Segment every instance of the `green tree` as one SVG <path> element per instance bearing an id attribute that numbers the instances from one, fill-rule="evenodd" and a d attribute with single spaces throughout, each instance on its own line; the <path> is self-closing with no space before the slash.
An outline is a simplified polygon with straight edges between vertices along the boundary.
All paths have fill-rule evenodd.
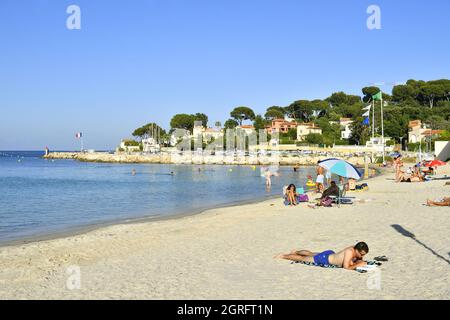
<path id="1" fill-rule="evenodd" d="M 393 101 L 398 102 L 410 102 L 415 100 L 417 96 L 418 92 L 417 91 L 413 86 L 407 85 L 397 85 L 393 87 L 392 93 L 392 97 Z"/>
<path id="2" fill-rule="evenodd" d="M 236 120 L 239 124 L 240 125 L 242 125 L 242 122 L 246 120 L 251 120 L 252 122 L 255 118 L 255 114 L 253 110 L 247 107 L 243 106 L 242 106 L 234 109 L 230 114 L 231 117 Z"/>
<path id="3" fill-rule="evenodd" d="M 374 86 L 369 86 L 371 87 L 366 87 L 362 88 L 363 98 L 363 102 L 368 103 L 372 102 L 372 97 L 377 94 L 380 90 L 378 87 Z"/>
<path id="4" fill-rule="evenodd" d="M 313 114 L 314 107 L 310 100 L 297 100 L 290 104 L 286 109 L 287 112 L 290 116 L 291 117 L 301 121 L 308 122 L 309 122 Z"/>
<path id="5" fill-rule="evenodd" d="M 432 109 L 436 100 L 444 98 L 445 92 L 444 93 L 444 88 L 442 85 L 432 84 L 426 84 L 421 87 L 419 91 L 420 97 L 421 97 L 423 101 L 427 101 L 429 105 L 430 109 Z"/>
<path id="6" fill-rule="evenodd" d="M 257 133 L 259 133 L 259 130 L 266 128 L 264 127 L 269 124 L 269 121 L 265 120 L 261 115 L 257 115 L 254 120 L 253 122 L 253 126 L 254 126 Z"/>
<path id="7" fill-rule="evenodd" d="M 310 144 L 322 144 L 323 142 L 323 136 L 321 134 L 315 133 L 310 133 L 305 137 L 305 141 Z"/>
<path id="8" fill-rule="evenodd" d="M 317 118 L 322 117 L 328 114 L 330 108 L 329 107 L 329 103 L 326 101 L 318 99 L 316 99 L 310 102 L 310 107 L 313 113 L 316 117 Z"/>
<path id="9" fill-rule="evenodd" d="M 350 126 L 351 133 L 349 139 L 350 143 L 354 144 L 363 145 L 368 141 L 370 135 L 369 131 L 369 127 L 363 124 L 363 118 L 361 117 L 357 117 Z"/>
<path id="10" fill-rule="evenodd" d="M 235 128 L 239 125 L 237 121 L 233 119 L 228 119 L 224 124 L 225 129 L 233 129 Z"/>
<path id="11" fill-rule="evenodd" d="M 152 123 L 154 122 L 143 125 L 143 126 L 138 128 L 133 131 L 132 135 L 141 139 L 145 139 L 149 137 L 149 136 L 156 135 L 156 134 L 163 135 L 167 132 L 155 123 Z"/>
<path id="12" fill-rule="evenodd" d="M 269 108 L 264 115 L 267 120 L 282 119 L 284 118 L 284 111 L 280 111 L 279 109 L 271 109 Z"/>
<path id="13" fill-rule="evenodd" d="M 337 92 L 332 94 L 329 98 L 325 99 L 333 105 L 340 105 L 344 104 L 351 105 L 356 104 L 361 102 L 361 98 L 360 96 L 352 95 L 348 95 L 341 91 L 342 92 Z"/>
<path id="14" fill-rule="evenodd" d="M 202 113 L 197 113 L 193 115 L 194 122 L 197 121 L 202 121 L 202 126 L 207 127 L 208 121 L 208 116 L 206 114 Z"/>
<path id="15" fill-rule="evenodd" d="M 195 121 L 193 116 L 189 114 L 177 114 L 175 115 L 174 115 L 170 122 L 170 125 L 172 129 L 183 129 L 188 130 L 192 132 L 194 125 L 194 121 Z"/>

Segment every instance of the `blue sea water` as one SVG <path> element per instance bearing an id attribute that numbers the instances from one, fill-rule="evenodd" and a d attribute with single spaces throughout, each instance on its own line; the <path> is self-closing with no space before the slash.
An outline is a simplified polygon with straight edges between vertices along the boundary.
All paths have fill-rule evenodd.
<path id="1" fill-rule="evenodd" d="M 281 195 L 282 187 L 287 184 L 304 185 L 308 174 L 313 174 L 314 168 L 301 168 L 295 173 L 291 167 L 279 167 L 280 177 L 273 177 L 271 190 L 267 193 L 259 166 L 255 170 L 249 166 L 134 164 L 112 164 L 86 163 L 70 160 L 46 160 L 41 158 L 43 152 L 12 152 L 2 151 L 0 155 L 0 242 L 4 242 L 48 235 L 93 225 L 133 219 L 152 217 L 158 218 L 200 211 L 209 208 L 242 202 L 256 200 L 275 195 Z M 136 175 L 130 174 L 134 168 Z"/>

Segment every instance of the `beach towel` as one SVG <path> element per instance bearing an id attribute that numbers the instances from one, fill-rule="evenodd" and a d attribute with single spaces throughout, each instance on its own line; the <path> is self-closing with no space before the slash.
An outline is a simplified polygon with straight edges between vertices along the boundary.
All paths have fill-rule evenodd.
<path id="1" fill-rule="evenodd" d="M 309 200 L 309 198 L 307 194 L 300 194 L 302 195 L 297 195 L 296 199 L 298 203 L 303 202 L 308 202 Z M 288 202 L 286 195 L 284 198 L 284 204 L 285 206 L 289 206 L 290 205 L 289 200 Z"/>
<path id="2" fill-rule="evenodd" d="M 298 201 L 301 202 L 308 202 L 309 200 L 309 198 L 307 194 L 300 194 L 298 197 Z"/>
<path id="3" fill-rule="evenodd" d="M 359 272 L 360 273 L 366 273 L 373 270 L 377 267 L 382 265 L 383 264 L 377 261 L 368 261 L 366 266 L 362 267 L 358 267 L 355 271 Z M 344 267 L 333 265 L 329 265 L 317 264 L 313 262 L 294 261 L 290 263 L 293 264 L 300 264 L 309 266 L 313 266 L 317 267 L 334 269 L 336 268 L 340 269 Z"/>

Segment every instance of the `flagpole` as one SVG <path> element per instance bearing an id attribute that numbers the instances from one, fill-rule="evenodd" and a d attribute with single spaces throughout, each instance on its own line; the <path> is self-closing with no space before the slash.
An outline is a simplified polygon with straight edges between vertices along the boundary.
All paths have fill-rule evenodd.
<path id="1" fill-rule="evenodd" d="M 375 126 L 374 127 L 375 123 L 375 102 L 373 98 L 372 100 L 372 139 L 374 138 Z"/>
<path id="2" fill-rule="evenodd" d="M 380 98 L 381 104 L 381 122 L 382 138 L 383 156 L 383 165 L 385 162 L 385 149 L 384 132 L 384 127 L 383 110 L 383 103 L 382 92 L 380 89 L 381 95 L 381 100 Z"/>

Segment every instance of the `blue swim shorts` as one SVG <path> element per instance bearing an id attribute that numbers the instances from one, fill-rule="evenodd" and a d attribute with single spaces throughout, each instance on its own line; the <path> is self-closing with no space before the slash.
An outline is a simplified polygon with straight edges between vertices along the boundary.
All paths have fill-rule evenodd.
<path id="1" fill-rule="evenodd" d="M 329 265 L 329 256 L 335 253 L 335 252 L 331 250 L 327 250 L 314 256 L 314 261 L 316 264 L 323 265 Z"/>

